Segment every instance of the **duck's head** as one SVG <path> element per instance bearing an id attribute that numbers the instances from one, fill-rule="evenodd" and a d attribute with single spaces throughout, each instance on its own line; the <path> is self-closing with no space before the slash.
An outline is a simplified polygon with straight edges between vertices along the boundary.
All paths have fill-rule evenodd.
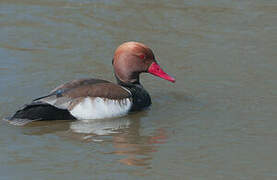
<path id="1" fill-rule="evenodd" d="M 114 72 L 117 78 L 121 81 L 127 83 L 134 83 L 139 82 L 139 77 L 140 73 L 146 72 L 154 75 L 169 81 L 171 82 L 175 82 L 175 79 L 164 72 L 158 64 L 156 60 L 152 50 L 144 44 L 136 42 L 128 42 L 121 44 L 115 51 L 113 60 Z"/>

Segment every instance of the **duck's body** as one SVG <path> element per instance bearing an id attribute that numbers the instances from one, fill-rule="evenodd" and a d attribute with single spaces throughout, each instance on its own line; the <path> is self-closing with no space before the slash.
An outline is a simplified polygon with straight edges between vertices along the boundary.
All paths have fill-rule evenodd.
<path id="1" fill-rule="evenodd" d="M 176 81 L 162 71 L 155 61 L 152 51 L 146 46 L 142 44 L 134 42 L 129 42 L 122 45 L 116 50 L 113 62 L 117 84 L 105 80 L 95 79 L 85 79 L 75 80 L 61 85 L 56 88 L 47 95 L 36 99 L 19 110 L 10 118 L 8 120 L 13 124 L 22 125 L 31 121 L 42 120 L 61 120 L 74 119 L 83 120 L 109 118 L 126 115 L 129 112 L 141 110 L 150 106 L 151 104 L 151 99 L 149 95 L 139 82 L 139 74 L 142 72 L 148 72 L 173 82 Z"/>

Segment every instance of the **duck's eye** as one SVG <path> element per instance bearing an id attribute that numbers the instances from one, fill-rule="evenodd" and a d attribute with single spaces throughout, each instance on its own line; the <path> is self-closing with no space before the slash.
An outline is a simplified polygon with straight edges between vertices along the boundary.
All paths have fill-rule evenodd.
<path id="1" fill-rule="evenodd" d="M 140 60 L 141 59 L 145 59 L 145 55 L 144 54 L 140 54 L 142 55 L 139 55 Z"/>

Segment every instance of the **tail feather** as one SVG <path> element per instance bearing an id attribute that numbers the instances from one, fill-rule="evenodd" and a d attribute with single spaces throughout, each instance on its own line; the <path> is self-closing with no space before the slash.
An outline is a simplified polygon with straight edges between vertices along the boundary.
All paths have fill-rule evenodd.
<path id="1" fill-rule="evenodd" d="M 3 120 L 8 122 L 9 123 L 13 125 L 20 126 L 22 126 L 34 121 L 36 120 L 25 119 L 21 119 L 13 118 L 14 119 L 8 118 L 4 118 Z"/>
<path id="2" fill-rule="evenodd" d="M 10 124 L 19 125 L 24 125 L 28 123 L 33 121 L 52 120 L 72 120 L 77 119 L 71 115 L 69 111 L 64 109 L 60 109 L 56 107 L 46 103 L 37 102 L 33 102 L 30 104 L 28 104 L 24 106 L 15 113 L 12 117 L 4 119 L 7 120 Z"/>

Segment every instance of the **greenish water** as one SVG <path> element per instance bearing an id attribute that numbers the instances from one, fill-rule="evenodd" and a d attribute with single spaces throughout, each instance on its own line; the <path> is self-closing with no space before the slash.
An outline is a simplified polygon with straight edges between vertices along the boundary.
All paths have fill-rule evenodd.
<path id="1" fill-rule="evenodd" d="M 152 48 L 163 69 L 176 78 L 175 85 L 147 74 L 142 75 L 141 79 L 144 86 L 152 96 L 153 105 L 149 110 L 114 119 L 85 123 L 80 121 L 44 122 L 36 123 L 23 127 L 13 126 L 0 121 L 0 179 L 213 179 L 277 179 L 276 141 L 277 130 L 277 58 L 277 2 L 273 0 L 239 0 L 152 1 L 139 1 L 47 0 L 0 0 L 0 118 L 8 116 L 25 103 L 29 102 L 34 98 L 45 94 L 58 85 L 72 79 L 91 77 L 113 80 L 113 73 L 111 63 L 113 52 L 117 46 L 123 42 L 132 40 L 143 42 Z"/>

